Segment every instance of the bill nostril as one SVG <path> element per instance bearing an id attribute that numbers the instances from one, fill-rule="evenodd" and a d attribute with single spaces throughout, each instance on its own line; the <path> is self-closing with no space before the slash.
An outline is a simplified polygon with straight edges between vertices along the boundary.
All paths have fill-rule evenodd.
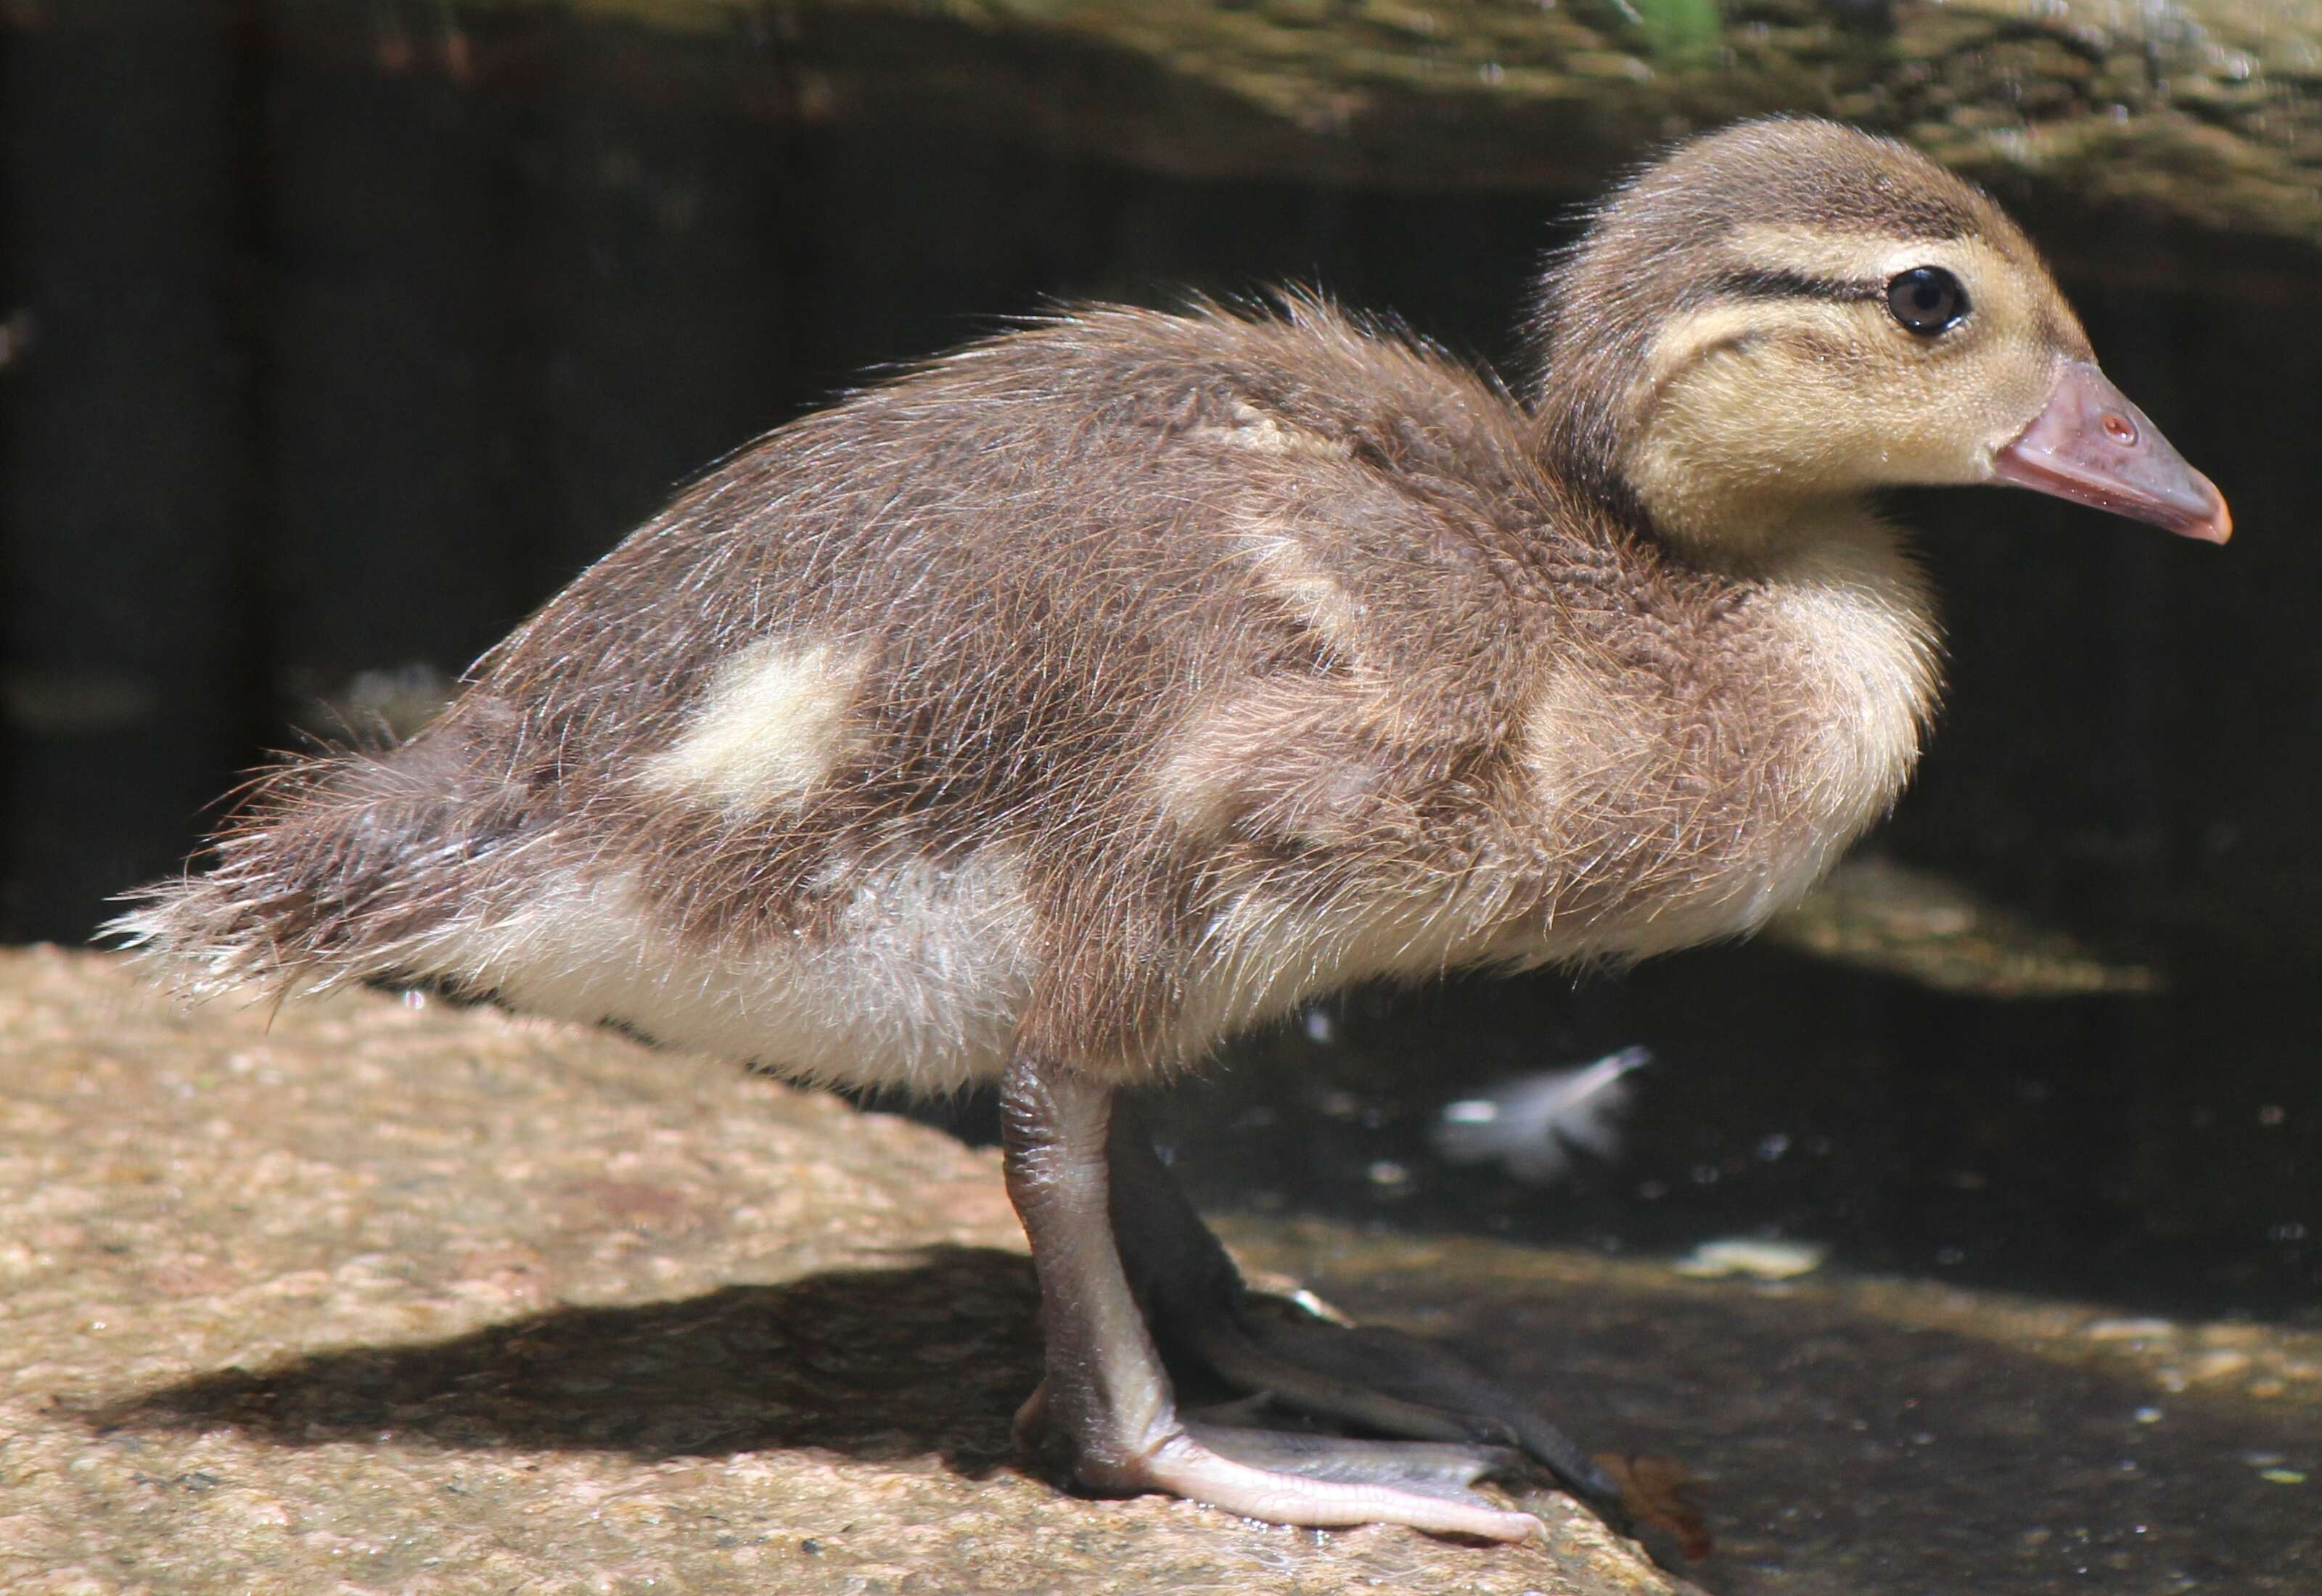
<path id="1" fill-rule="evenodd" d="M 2106 434 L 2112 442 L 2123 447 L 2133 447 L 2138 441 L 2138 430 L 2129 418 L 2114 412 L 2107 412 L 2102 417 L 2101 424 Z"/>

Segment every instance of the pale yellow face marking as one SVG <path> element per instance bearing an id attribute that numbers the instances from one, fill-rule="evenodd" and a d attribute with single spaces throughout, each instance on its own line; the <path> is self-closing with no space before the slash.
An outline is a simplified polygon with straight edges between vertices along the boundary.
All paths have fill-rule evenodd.
<path id="1" fill-rule="evenodd" d="M 1725 302 L 1687 312 L 1671 318 L 1653 337 L 1646 353 L 1646 393 L 1641 401 L 1650 407 L 1661 388 L 1717 351 L 1768 332 L 1768 308 L 1759 302 Z M 1822 306 L 1784 306 L 1782 311 L 1792 316 L 1800 309 L 1815 310 Z"/>
<path id="2" fill-rule="evenodd" d="M 1885 234 L 1761 223 L 1743 226 L 1729 238 L 1728 248 L 1742 265 L 1762 269 L 1881 287 L 1903 272 L 1924 266 L 1950 270 L 1964 286 L 1973 310 L 1970 321 L 1984 324 L 1983 336 L 2001 338 L 2037 333 L 2045 315 L 2071 340 L 2083 340 L 2078 321 L 2041 268 L 2028 260 L 2017 260 L 1979 237 L 1910 240 Z M 1974 340 L 1952 339 L 1952 345 Z"/>
<path id="3" fill-rule="evenodd" d="M 678 741 L 646 762 L 642 777 L 646 785 L 747 816 L 797 806 L 855 746 L 859 732 L 853 722 L 852 706 L 866 661 L 827 643 L 771 639 L 754 645 L 719 668 Z"/>
<path id="4" fill-rule="evenodd" d="M 1988 478 L 1993 454 L 2039 414 L 2054 382 L 2059 354 L 2086 348 L 2075 319 L 2037 263 L 2013 258 L 1981 239 L 1923 240 L 1790 225 L 1758 224 L 1742 227 L 1720 245 L 1736 268 L 1862 285 L 1860 301 L 1738 295 L 1673 317 L 1653 338 L 1642 378 L 1631 395 L 1638 432 L 1625 470 L 1664 529 L 1701 547 L 1746 551 L 1777 540 L 1805 503 L 1883 487 L 1975 483 Z M 1895 276 L 1922 265 L 1950 270 L 1964 287 L 1970 312 L 1956 327 L 1931 338 L 1910 333 L 1892 319 L 1882 289 Z"/>
<path id="5" fill-rule="evenodd" d="M 1961 254 L 1970 252 L 1989 259 L 1993 253 L 1984 245 L 1967 240 L 1906 240 L 1891 234 L 1781 223 L 1746 223 L 1727 239 L 1727 248 L 1742 263 L 1760 269 L 1843 281 L 1884 282 L 1902 270 L 1924 264 L 1960 271 Z"/>

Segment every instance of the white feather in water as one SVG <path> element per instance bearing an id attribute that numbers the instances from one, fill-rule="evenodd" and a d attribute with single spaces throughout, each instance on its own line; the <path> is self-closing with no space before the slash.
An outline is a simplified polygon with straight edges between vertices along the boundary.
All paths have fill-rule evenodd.
<path id="1" fill-rule="evenodd" d="M 1581 1068 L 1538 1072 L 1509 1079 L 1480 1096 L 1448 1103 L 1432 1134 L 1436 1149 L 1449 1162 L 1465 1165 L 1500 1160 L 1518 1180 L 1544 1185 L 1561 1177 L 1569 1167 L 1572 1149 L 1578 1146 L 1606 1159 L 1617 1157 L 1621 1143 L 1617 1117 L 1627 1108 L 1632 1090 L 1624 1078 L 1653 1059 L 1648 1048 L 1632 1045 Z"/>

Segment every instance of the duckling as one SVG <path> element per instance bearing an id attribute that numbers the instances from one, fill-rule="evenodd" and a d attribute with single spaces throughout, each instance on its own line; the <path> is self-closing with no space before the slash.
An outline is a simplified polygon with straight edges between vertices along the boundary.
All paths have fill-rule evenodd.
<path id="1" fill-rule="evenodd" d="M 702 477 L 482 659 L 442 717 L 389 752 L 333 752 L 268 773 L 199 872 L 154 887 L 114 927 L 197 997 L 251 984 L 280 995 L 360 982 L 422 983 L 827 1082 L 939 1091 L 998 1081 L 1008 1190 L 1027 1232 L 1042 1292 L 1047 1375 L 1019 1420 L 1087 1489 L 1175 1494 L 1283 1525 L 1394 1524 L 1510 1540 L 1540 1528 L 1469 1488 L 1528 1457 L 1607 1510 L 1615 1486 L 1532 1406 L 1419 1340 L 1331 1324 L 1254 1294 L 1165 1174 L 1122 1094 L 1197 1065 L 1223 1039 L 1354 981 L 1631 959 L 1751 931 L 1804 891 L 1900 791 L 1936 701 L 1936 630 L 1924 582 L 1868 497 L 1890 485 L 2014 483 L 2223 543 L 2226 503 L 2100 372 L 2080 326 L 2023 233 L 1982 194 L 1904 147 L 1818 120 L 1749 123 L 1681 146 L 1617 191 L 1543 282 L 1531 316 L 1537 375 L 1521 391 L 1312 296 L 1268 308 L 1078 309 L 975 344 L 781 429 Z M 1172 1366 L 1389 1440 L 1252 1428 L 1180 1410 Z"/>

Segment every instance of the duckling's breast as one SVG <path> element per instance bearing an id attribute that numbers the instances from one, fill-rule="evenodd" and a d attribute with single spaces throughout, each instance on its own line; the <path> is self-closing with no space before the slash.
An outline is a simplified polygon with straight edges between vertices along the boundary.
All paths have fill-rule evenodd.
<path id="1" fill-rule="evenodd" d="M 1713 603 L 1696 605 L 1645 660 L 1585 658 L 1551 671 L 1529 720 L 1525 756 L 1550 877 L 1540 920 L 1510 940 L 1537 930 L 1533 961 L 1640 957 L 1751 932 L 1807 890 L 1897 798 L 1916 759 L 1937 689 L 1935 633 L 1925 585 L 1887 527 L 1867 518 L 1821 533 L 1798 556 L 1770 571 L 1725 582 Z"/>

